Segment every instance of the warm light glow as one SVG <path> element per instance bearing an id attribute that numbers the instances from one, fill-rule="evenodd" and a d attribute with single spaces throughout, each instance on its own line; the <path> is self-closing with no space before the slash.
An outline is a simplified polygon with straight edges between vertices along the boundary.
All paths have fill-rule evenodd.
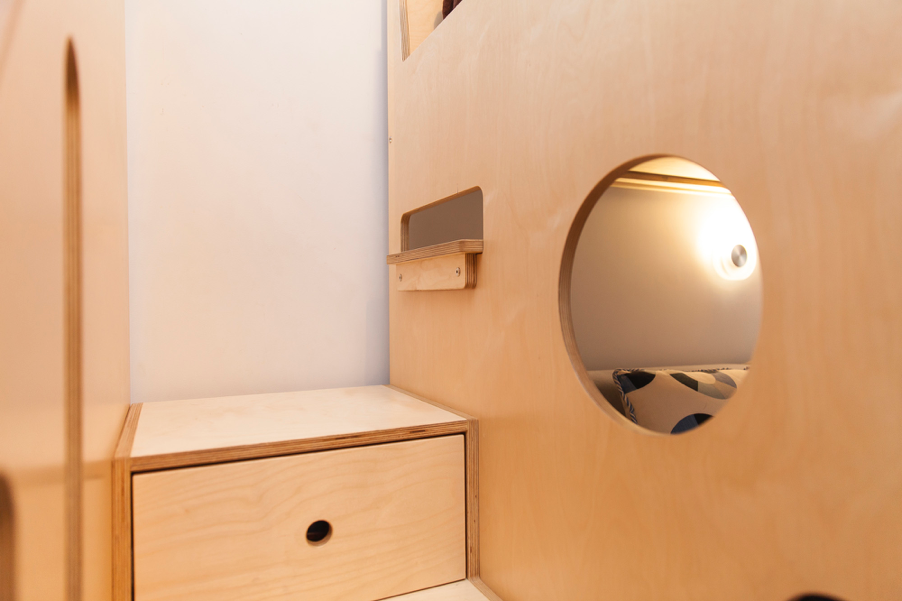
<path id="1" fill-rule="evenodd" d="M 710 212 L 699 230 L 698 248 L 702 258 L 706 264 L 711 265 L 718 275 L 727 280 L 745 280 L 756 270 L 758 255 L 756 242 L 750 225 L 741 208 L 733 197 L 726 199 Z"/>

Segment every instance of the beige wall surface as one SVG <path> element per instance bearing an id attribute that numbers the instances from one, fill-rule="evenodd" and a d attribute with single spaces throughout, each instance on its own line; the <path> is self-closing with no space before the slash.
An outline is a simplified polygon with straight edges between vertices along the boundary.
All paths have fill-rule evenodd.
<path id="1" fill-rule="evenodd" d="M 0 314 L 0 469 L 10 482 L 13 518 L 15 588 L 18 600 L 52 601 L 65 596 L 65 565 L 77 557 L 65 555 L 65 486 L 64 337 L 63 210 L 65 62 L 67 39 L 73 40 L 78 64 L 81 99 L 83 332 L 83 437 L 82 598 L 102 601 L 110 596 L 110 460 L 128 403 L 128 320 L 124 17 L 121 4 L 99 0 L 72 2 L 53 0 L 26 0 L 17 4 L 10 23 L 0 79 Z"/>
<path id="2" fill-rule="evenodd" d="M 215 0 L 126 0 L 130 233 L 132 402 L 151 401 L 386 383 L 388 376 L 386 272 L 386 108 L 384 6 L 372 1 L 326 2 Z"/>
<path id="3" fill-rule="evenodd" d="M 571 285 L 571 304 L 576 342 L 587 370 L 639 367 L 744 363 L 750 360 L 760 331 L 762 271 L 760 264 L 745 280 L 729 280 L 720 276 L 701 247 L 700 239 L 708 235 L 707 228 L 719 226 L 707 222 L 711 216 L 736 202 L 728 196 L 615 188 L 610 188 L 596 204 L 583 229 L 575 255 Z"/>

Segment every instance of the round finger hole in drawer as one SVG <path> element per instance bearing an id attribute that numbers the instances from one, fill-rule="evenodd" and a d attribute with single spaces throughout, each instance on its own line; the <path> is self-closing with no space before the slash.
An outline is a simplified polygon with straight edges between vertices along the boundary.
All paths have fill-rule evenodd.
<path id="1" fill-rule="evenodd" d="M 308 528 L 306 534 L 306 538 L 309 544 L 316 546 L 325 544 L 331 536 L 332 532 L 332 525 L 327 521 L 323 520 L 319 520 L 312 523 Z"/>

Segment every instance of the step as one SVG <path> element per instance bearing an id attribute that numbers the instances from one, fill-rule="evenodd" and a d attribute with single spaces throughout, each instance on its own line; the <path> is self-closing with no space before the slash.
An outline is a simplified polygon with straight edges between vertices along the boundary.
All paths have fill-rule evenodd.
<path id="1" fill-rule="evenodd" d="M 255 598 L 356 599 L 368 601 L 402 595 L 427 595 L 423 599 L 485 599 L 467 578 L 478 579 L 476 485 L 476 420 L 391 387 L 366 387 L 137 404 L 130 409 L 114 461 L 115 601 L 232 599 Z"/>

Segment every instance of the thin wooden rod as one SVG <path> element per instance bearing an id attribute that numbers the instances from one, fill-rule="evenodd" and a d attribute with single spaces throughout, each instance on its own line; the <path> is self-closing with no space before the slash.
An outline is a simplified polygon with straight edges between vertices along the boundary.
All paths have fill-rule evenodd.
<path id="1" fill-rule="evenodd" d="M 64 164 L 65 174 L 64 207 L 65 368 L 66 471 L 66 546 L 67 568 L 66 588 L 68 601 L 81 601 L 82 595 L 82 405 L 83 386 L 82 329 L 82 228 L 80 106 L 79 85 L 75 52 L 70 38 L 66 53 L 65 110 L 65 151 Z"/>

